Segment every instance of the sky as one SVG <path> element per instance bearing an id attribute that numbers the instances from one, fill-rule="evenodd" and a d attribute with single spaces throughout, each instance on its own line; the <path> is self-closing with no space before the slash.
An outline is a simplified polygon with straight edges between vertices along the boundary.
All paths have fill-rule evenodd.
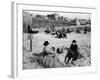
<path id="1" fill-rule="evenodd" d="M 90 19 L 91 15 L 92 14 L 80 13 L 73 13 L 65 12 L 67 13 L 63 12 L 65 13 L 61 12 L 48 12 L 44 11 L 46 12 L 40 11 L 24 11 L 30 13 L 31 13 L 35 15 L 37 14 L 42 15 L 52 14 L 55 13 L 59 14 L 59 16 L 62 16 L 67 17 L 72 19 L 76 18 L 81 19 Z"/>

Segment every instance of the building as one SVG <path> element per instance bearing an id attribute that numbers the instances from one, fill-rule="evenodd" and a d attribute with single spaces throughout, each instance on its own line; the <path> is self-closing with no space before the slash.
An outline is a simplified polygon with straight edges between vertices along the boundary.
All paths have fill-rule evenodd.
<path id="1" fill-rule="evenodd" d="M 58 20 L 59 16 L 60 15 L 56 13 L 54 14 L 49 14 L 47 15 L 48 19 L 57 20 Z"/>

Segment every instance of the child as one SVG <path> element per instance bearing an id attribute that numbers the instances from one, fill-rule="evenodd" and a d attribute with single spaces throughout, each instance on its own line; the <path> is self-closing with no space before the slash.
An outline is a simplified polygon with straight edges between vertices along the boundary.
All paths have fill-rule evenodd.
<path id="1" fill-rule="evenodd" d="M 48 54 L 47 47 L 49 44 L 48 40 L 47 42 L 46 40 L 43 44 L 44 48 L 43 49 L 43 56 L 49 55 Z"/>

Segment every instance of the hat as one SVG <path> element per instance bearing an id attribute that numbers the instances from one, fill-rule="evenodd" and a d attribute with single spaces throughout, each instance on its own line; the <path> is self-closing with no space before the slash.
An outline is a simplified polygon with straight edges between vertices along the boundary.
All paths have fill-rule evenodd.
<path id="1" fill-rule="evenodd" d="M 49 45 L 49 42 L 47 41 L 45 41 L 43 45 L 45 46 Z"/>
<path id="2" fill-rule="evenodd" d="M 72 43 L 76 43 L 76 40 L 73 40 Z"/>

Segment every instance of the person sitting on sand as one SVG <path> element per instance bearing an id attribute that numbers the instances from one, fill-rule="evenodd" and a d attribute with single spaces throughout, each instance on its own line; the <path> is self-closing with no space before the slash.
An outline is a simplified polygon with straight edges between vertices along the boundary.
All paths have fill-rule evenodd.
<path id="1" fill-rule="evenodd" d="M 77 60 L 78 54 L 78 46 L 76 40 L 73 40 L 71 46 L 70 45 L 71 52 L 72 50 L 74 54 L 73 59 L 73 60 Z"/>
<path id="2" fill-rule="evenodd" d="M 47 41 L 46 40 L 43 44 L 44 48 L 43 46 L 43 56 L 45 56 L 50 54 L 54 54 L 55 48 L 54 47 L 50 48 L 48 47 L 50 43 Z"/>
<path id="3" fill-rule="evenodd" d="M 66 58 L 68 58 L 67 63 L 72 59 L 72 61 L 78 60 L 77 59 L 79 54 L 78 51 L 78 46 L 76 40 L 73 40 L 71 45 L 68 51 L 68 53 L 65 57 L 65 61 L 66 63 Z"/>
<path id="4" fill-rule="evenodd" d="M 43 44 L 44 48 L 43 46 L 43 56 L 46 56 L 47 54 L 47 47 L 49 44 L 48 40 L 47 42 L 46 40 Z"/>

